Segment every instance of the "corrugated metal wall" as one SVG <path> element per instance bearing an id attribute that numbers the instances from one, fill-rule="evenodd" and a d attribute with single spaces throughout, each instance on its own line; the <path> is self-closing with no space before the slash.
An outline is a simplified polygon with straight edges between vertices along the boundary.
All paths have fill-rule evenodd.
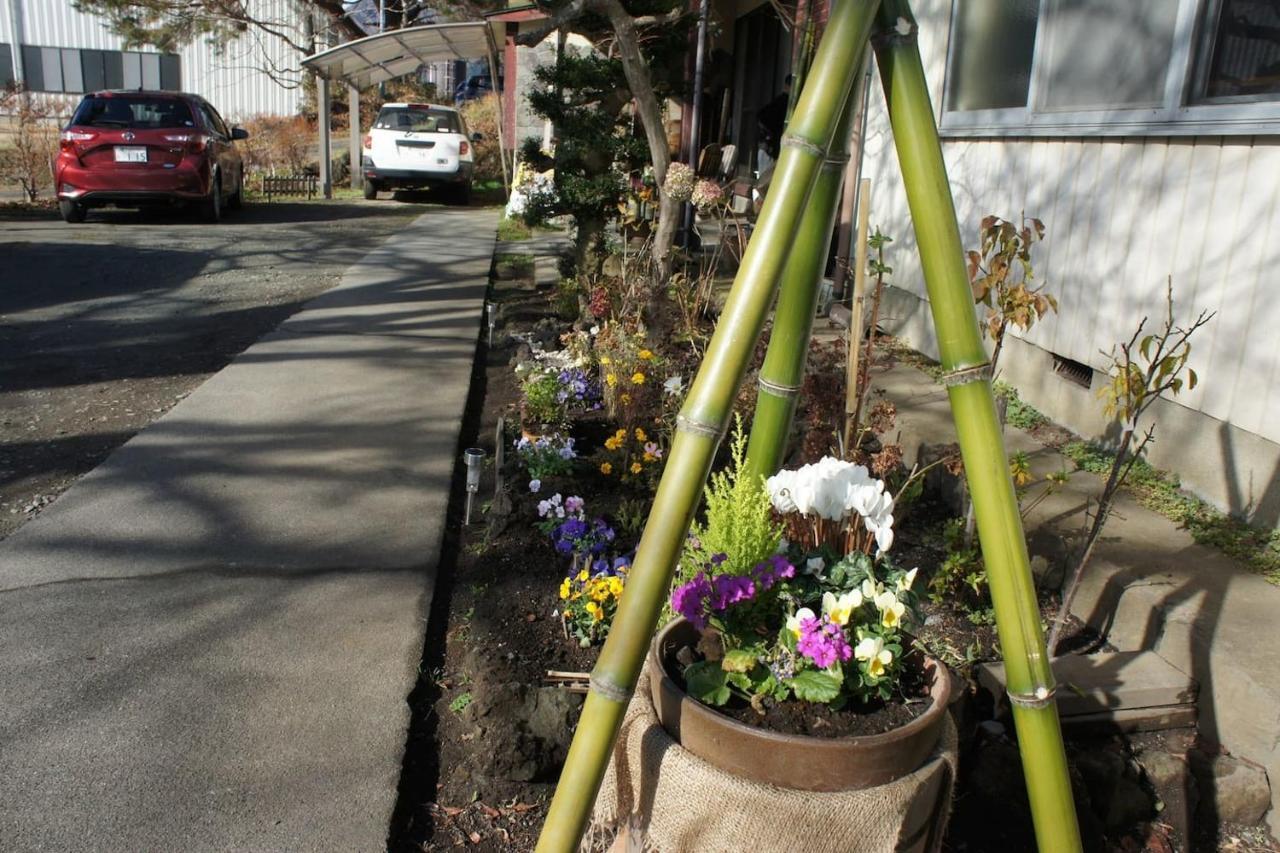
<path id="1" fill-rule="evenodd" d="M 1201 386 L 1176 398 L 1180 404 L 1280 443 L 1280 347 L 1272 336 L 1280 324 L 1280 301 L 1275 298 L 1280 271 L 1280 148 L 1275 137 L 1091 138 L 1067 139 L 947 140 L 943 147 L 965 246 L 976 247 L 978 222 L 988 213 L 1015 219 L 1023 212 L 1041 219 L 1047 227 L 1046 242 L 1033 253 L 1037 272 L 1060 301 L 1060 312 L 1033 330 L 1026 340 L 1050 352 L 1102 369 L 1106 362 L 1099 352 L 1128 337 L 1141 316 L 1163 317 L 1166 280 L 1171 275 L 1178 317 L 1191 320 L 1202 308 L 1219 312 L 1213 323 L 1195 334 L 1191 364 L 1201 377 Z M 906 203 L 877 77 L 872 94 L 865 175 L 874 179 L 872 221 L 897 239 L 890 249 L 894 284 L 923 298 L 925 294 Z M 950 10 L 950 0 L 919 0 L 920 43 L 936 108 L 941 101 Z M 936 355 L 934 341 L 917 334 L 913 344 Z"/>
<path id="2" fill-rule="evenodd" d="M 301 102 L 299 53 L 279 39 L 252 29 L 235 42 L 217 46 L 201 41 L 180 49 L 182 89 L 204 96 L 229 119 L 242 118 L 259 113 L 290 115 L 297 113 Z M 44 47 L 123 50 L 122 40 L 109 31 L 101 19 L 77 11 L 68 0 L 21 0 L 21 43 Z M 270 21 L 297 42 L 303 42 L 301 21 L 293 0 L 252 0 L 251 7 L 257 16 Z M 0 0 L 0 41 L 8 41 L 11 30 L 9 0 Z"/>

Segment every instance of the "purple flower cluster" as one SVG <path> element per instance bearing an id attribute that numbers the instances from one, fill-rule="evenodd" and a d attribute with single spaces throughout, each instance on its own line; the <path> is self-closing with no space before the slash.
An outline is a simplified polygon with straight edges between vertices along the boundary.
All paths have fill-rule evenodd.
<path id="1" fill-rule="evenodd" d="M 688 582 L 673 590 L 671 601 L 672 609 L 684 617 L 699 630 L 706 628 L 710 615 L 723 613 L 730 607 L 738 603 L 751 600 L 774 585 L 778 580 L 793 577 L 796 569 L 783 557 L 775 556 L 758 564 L 746 575 L 725 574 L 709 577 L 705 571 L 699 572 Z M 727 555 L 715 554 L 706 568 L 710 570 L 724 562 Z"/>
<path id="2" fill-rule="evenodd" d="M 557 403 L 570 403 L 577 407 L 585 409 L 595 410 L 600 408 L 602 397 L 599 385 L 595 382 L 580 368 L 568 368 L 559 372 L 557 379 L 559 386 L 556 395 Z"/>
<path id="3" fill-rule="evenodd" d="M 589 522 L 582 518 L 570 518 L 552 530 L 551 537 L 555 549 L 561 554 L 585 554 L 598 555 L 605 551 L 615 538 L 615 532 L 606 522 L 598 518 Z"/>
<path id="4" fill-rule="evenodd" d="M 825 669 L 837 661 L 846 662 L 852 658 L 853 652 L 840 626 L 830 621 L 828 616 L 820 618 L 807 618 L 800 622 L 800 635 L 797 645 L 797 651 L 812 661 L 816 666 Z"/>

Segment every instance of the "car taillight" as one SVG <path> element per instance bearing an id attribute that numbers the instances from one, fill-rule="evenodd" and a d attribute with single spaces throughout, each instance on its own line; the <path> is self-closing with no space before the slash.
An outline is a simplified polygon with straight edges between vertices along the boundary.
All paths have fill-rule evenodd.
<path id="1" fill-rule="evenodd" d="M 464 140 L 459 142 L 459 156 L 465 156 L 470 152 L 469 143 Z"/>
<path id="2" fill-rule="evenodd" d="M 198 154 L 203 152 L 208 140 L 206 136 L 196 133 L 182 133 L 180 134 L 165 134 L 162 138 L 166 141 L 176 143 L 183 143 L 186 147 L 189 153 Z"/>
<path id="3" fill-rule="evenodd" d="M 366 134 L 363 138 L 362 143 L 362 147 L 365 149 L 372 149 L 372 138 L 371 134 Z"/>
<path id="4" fill-rule="evenodd" d="M 84 143 L 96 138 L 97 134 L 90 132 L 67 130 L 60 134 L 60 150 L 76 153 L 80 150 L 80 143 Z"/>

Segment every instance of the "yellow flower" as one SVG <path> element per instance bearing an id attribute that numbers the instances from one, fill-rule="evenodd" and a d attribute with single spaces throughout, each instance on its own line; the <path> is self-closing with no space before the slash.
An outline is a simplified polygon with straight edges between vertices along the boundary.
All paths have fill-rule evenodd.
<path id="1" fill-rule="evenodd" d="M 608 598 L 609 594 L 607 581 L 597 580 L 592 583 L 589 593 L 592 600 L 596 602 L 602 602 Z"/>
<path id="2" fill-rule="evenodd" d="M 898 601 L 894 593 L 886 591 L 872 599 L 875 605 L 881 613 L 882 625 L 887 628 L 899 627 L 905 612 L 905 605 Z"/>
<path id="3" fill-rule="evenodd" d="M 615 436 L 605 440 L 605 446 L 607 450 L 614 451 L 618 450 L 621 445 L 622 441 Z"/>
<path id="4" fill-rule="evenodd" d="M 608 365 L 612 363 L 610 358 L 607 356 L 601 356 L 599 360 L 601 365 Z"/>
<path id="5" fill-rule="evenodd" d="M 594 621 L 600 621 L 603 616 L 603 610 L 596 602 L 588 602 L 585 606 L 586 612 L 591 615 Z"/>
<path id="6" fill-rule="evenodd" d="M 649 360 L 653 358 L 653 354 L 650 350 L 646 349 L 641 349 L 638 354 L 638 357 L 642 360 Z"/>
<path id="7" fill-rule="evenodd" d="M 608 373 L 605 378 L 607 384 L 611 387 L 615 386 L 617 382 L 617 378 L 616 374 L 612 373 Z"/>
<path id="8" fill-rule="evenodd" d="M 580 582 L 585 582 L 588 577 L 588 573 L 586 569 L 582 569 L 577 575 L 576 580 Z"/>
<path id="9" fill-rule="evenodd" d="M 610 593 L 615 597 L 621 596 L 624 586 L 623 582 L 620 577 L 612 576 L 608 578 L 608 588 Z"/>
<path id="10" fill-rule="evenodd" d="M 569 578 L 565 578 L 560 586 L 559 597 L 563 600 L 569 598 L 571 582 Z"/>
<path id="11" fill-rule="evenodd" d="M 643 455 L 643 461 L 647 463 L 655 462 L 658 458 L 651 453 L 645 452 Z"/>
<path id="12" fill-rule="evenodd" d="M 637 372 L 633 374 L 630 380 L 632 384 L 637 385 L 642 385 L 645 380 L 645 375 L 641 372 L 637 371 Z"/>
<path id="13" fill-rule="evenodd" d="M 639 474 L 643 470 L 643 466 L 639 462 L 635 462 L 631 464 L 630 470 L 632 474 Z"/>
<path id="14" fill-rule="evenodd" d="M 636 427 L 634 432 L 636 440 L 642 442 L 647 440 L 647 436 L 643 429 L 639 427 Z"/>
<path id="15" fill-rule="evenodd" d="M 619 443 L 626 439 L 627 433 L 626 428 L 620 428 L 614 433 L 614 437 L 618 440 Z"/>
<path id="16" fill-rule="evenodd" d="M 600 469 L 601 473 L 607 476 L 612 473 L 612 466 L 610 462 L 606 462 L 600 465 Z"/>
<path id="17" fill-rule="evenodd" d="M 630 404 L 632 400 L 631 396 L 626 393 L 620 394 L 620 401 L 624 404 Z"/>

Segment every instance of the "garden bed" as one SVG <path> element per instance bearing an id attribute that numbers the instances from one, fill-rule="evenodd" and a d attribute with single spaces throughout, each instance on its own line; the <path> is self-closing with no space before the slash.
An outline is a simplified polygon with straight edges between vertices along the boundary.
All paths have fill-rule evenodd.
<path id="1" fill-rule="evenodd" d="M 581 708 L 582 694 L 548 680 L 548 672 L 579 673 L 591 670 L 599 648 L 580 644 L 559 616 L 568 562 L 539 524 L 539 503 L 554 494 L 581 497 L 591 517 L 603 517 L 616 529 L 620 550 L 633 548 L 637 532 L 636 505 L 647 501 L 652 481 L 641 476 L 628 484 L 604 464 L 617 458 L 606 447 L 617 426 L 603 410 L 581 413 L 572 429 L 577 455 L 568 474 L 543 476 L 535 494 L 512 457 L 520 417 L 521 383 L 513 367 L 530 356 L 525 341 L 538 337 L 551 342 L 569 323 L 555 321 L 551 298 L 504 271 L 490 294 L 499 307 L 499 333 L 491 350 L 481 344 L 462 445 L 484 447 L 492 461 L 499 442 L 504 442 L 506 491 L 495 496 L 493 469 L 487 469 L 470 526 L 461 524 L 464 495 L 461 472 L 455 477 L 450 526 L 429 623 L 419 685 L 411 699 L 413 720 L 390 847 L 397 850 L 435 850 L 461 846 L 481 850 L 533 849 Z M 1008 726 L 986 720 L 970 675 L 974 663 L 998 658 L 998 641 L 989 615 L 978 606 L 922 600 L 919 639 L 960 674 L 963 763 L 946 849 L 972 851 L 1034 849 L 1016 745 Z M 1209 839 L 1190 849 L 1156 809 L 1151 785 L 1130 770 L 1143 739 L 1116 736 L 1071 739 L 1068 746 L 1075 772 L 1082 827 L 1089 849 L 1144 850 L 1216 849 Z M 943 501 L 927 492 L 912 506 L 910 522 L 899 529 L 893 552 L 899 566 L 920 566 L 924 579 L 949 556 L 945 525 L 950 514 Z M 1095 784 L 1085 756 L 1114 757 L 1119 774 Z M 1101 649 L 1104 640 L 1077 627 L 1064 644 L 1065 650 Z M 1126 812 L 1100 796 L 1098 784 L 1129 794 Z M 1041 607 L 1046 622 L 1057 612 L 1056 596 L 1042 595 Z M 508 430 L 498 436 L 500 417 Z M 1157 791 L 1167 803 L 1175 795 Z"/>

